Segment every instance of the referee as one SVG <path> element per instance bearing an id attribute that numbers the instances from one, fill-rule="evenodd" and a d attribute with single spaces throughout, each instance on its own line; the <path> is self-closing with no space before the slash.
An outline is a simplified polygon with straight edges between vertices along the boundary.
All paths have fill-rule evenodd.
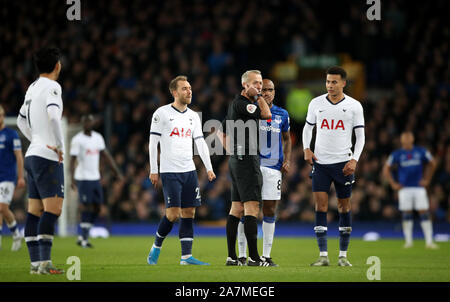
<path id="1" fill-rule="evenodd" d="M 242 216 L 245 215 L 244 230 L 248 244 L 249 251 L 248 266 L 267 266 L 267 263 L 260 259 L 257 248 L 257 217 L 261 200 L 262 178 L 260 170 L 260 161 L 258 151 L 258 137 L 259 119 L 271 119 L 271 110 L 261 95 L 262 85 L 262 76 L 259 70 L 248 70 L 242 76 L 241 81 L 243 88 L 241 94 L 236 96 L 229 106 L 225 124 L 226 132 L 225 139 L 229 140 L 231 155 L 229 159 L 230 176 L 232 180 L 231 195 L 232 203 L 226 226 L 228 253 L 226 265 L 235 266 L 241 265 L 237 258 L 235 247 L 236 243 L 238 225 Z"/>

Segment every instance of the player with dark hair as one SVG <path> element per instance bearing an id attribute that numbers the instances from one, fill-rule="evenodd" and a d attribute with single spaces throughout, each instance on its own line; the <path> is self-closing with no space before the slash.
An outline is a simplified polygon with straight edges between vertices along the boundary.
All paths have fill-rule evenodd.
<path id="1" fill-rule="evenodd" d="M 194 236 L 193 223 L 196 207 L 201 205 L 200 189 L 196 170 L 193 158 L 192 142 L 194 141 L 203 163 L 206 168 L 209 181 L 213 181 L 216 177 L 213 171 L 208 148 L 204 139 L 201 121 L 198 114 L 187 107 L 192 101 L 192 92 L 190 84 L 186 76 L 178 76 L 170 82 L 169 89 L 174 99 L 172 103 L 158 108 L 153 114 L 151 124 L 149 146 L 150 168 L 150 179 L 153 185 L 157 186 L 160 174 L 166 207 L 164 218 L 160 221 L 154 242 L 147 259 L 147 263 L 151 265 L 157 264 L 164 239 L 171 232 L 174 222 L 180 217 L 179 237 L 181 245 L 180 265 L 210 265 L 197 259 L 192 256 L 192 248 Z M 158 172 L 158 143 L 160 147 L 160 167 Z"/>
<path id="2" fill-rule="evenodd" d="M 364 120 L 363 109 L 360 103 L 343 92 L 346 85 L 346 72 L 343 68 L 335 66 L 330 68 L 326 72 L 326 88 L 328 93 L 315 98 L 310 102 L 303 132 L 304 159 L 313 166 L 311 174 L 313 195 L 315 203 L 315 211 L 316 219 L 314 228 L 320 252 L 319 259 L 311 266 L 325 266 L 329 265 L 327 245 L 327 224 L 328 196 L 331 184 L 334 183 L 338 200 L 339 226 L 340 239 L 339 244 L 340 248 L 338 266 L 352 266 L 347 258 L 347 251 L 352 230 L 351 223 L 350 200 L 357 162 L 363 150 L 365 138 L 364 131 Z M 316 136 L 314 153 L 310 148 L 314 126 L 316 129 Z M 354 131 L 356 140 L 352 153 L 352 135 Z"/>
<path id="3" fill-rule="evenodd" d="M 23 237 L 19 231 L 15 218 L 14 213 L 10 210 L 10 206 L 16 184 L 18 189 L 25 187 L 25 183 L 23 169 L 23 159 L 20 138 L 15 130 L 5 127 L 5 109 L 0 104 L 0 249 L 1 249 L 2 230 L 3 220 L 4 218 L 13 238 L 12 251 L 18 251 L 21 246 Z"/>
<path id="4" fill-rule="evenodd" d="M 101 134 L 93 130 L 94 118 L 92 115 L 83 115 L 81 121 L 84 129 L 72 138 L 70 150 L 71 159 L 70 168 L 72 180 L 71 186 L 74 190 L 78 190 L 80 205 L 81 218 L 80 225 L 81 233 L 77 240 L 77 244 L 84 248 L 92 248 L 92 244 L 88 241 L 90 229 L 94 224 L 99 214 L 101 205 L 103 202 L 103 189 L 100 182 L 101 175 L 99 170 L 100 160 L 100 156 L 106 158 L 109 165 L 114 171 L 117 177 L 123 181 L 123 176 L 106 147 L 105 142 Z"/>
<path id="5" fill-rule="evenodd" d="M 436 163 L 429 151 L 422 147 L 414 146 L 414 135 L 411 131 L 406 131 L 401 134 L 401 148 L 393 152 L 389 157 L 383 169 L 383 174 L 389 182 L 394 191 L 398 191 L 399 209 L 402 213 L 402 224 L 405 241 L 404 248 L 409 248 L 413 246 L 413 209 L 419 212 L 421 222 L 421 226 L 425 239 L 425 247 L 431 249 L 437 249 L 438 247 L 433 241 L 433 230 L 432 223 L 429 211 L 429 203 L 426 188 L 429 184 L 436 168 Z M 392 176 L 395 169 L 396 171 L 396 177 Z"/>
<path id="6" fill-rule="evenodd" d="M 17 120 L 18 127 L 27 139 L 31 142 L 25 156 L 25 168 L 28 174 L 28 193 L 29 197 L 28 210 L 25 227 L 25 237 L 31 261 L 31 274 L 61 274 L 65 271 L 54 267 L 51 261 L 51 253 L 55 224 L 61 213 L 64 194 L 64 175 L 63 166 L 64 142 L 61 124 L 63 107 L 61 86 L 56 82 L 61 71 L 60 52 L 57 48 L 45 48 L 38 51 L 34 57 L 35 64 L 39 74 L 39 78 L 29 86 Z"/>

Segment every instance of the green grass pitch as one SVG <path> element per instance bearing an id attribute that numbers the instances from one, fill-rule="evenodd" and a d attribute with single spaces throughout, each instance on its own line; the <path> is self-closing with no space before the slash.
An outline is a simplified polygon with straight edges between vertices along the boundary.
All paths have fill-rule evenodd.
<path id="1" fill-rule="evenodd" d="M 310 267 L 310 263 L 318 257 L 318 250 L 315 238 L 275 238 L 271 256 L 281 266 L 272 268 L 254 267 L 225 267 L 226 253 L 226 237 L 197 237 L 194 242 L 193 255 L 203 261 L 209 262 L 211 266 L 179 266 L 180 246 L 178 238 L 172 235 L 166 239 L 157 266 L 147 266 L 146 259 L 154 237 L 124 237 L 114 236 L 107 239 L 93 239 L 94 249 L 82 249 L 75 244 L 75 238 L 55 238 L 52 254 L 53 262 L 58 266 L 66 270 L 71 266 L 66 263 L 68 256 L 78 256 L 81 262 L 81 282 L 252 282 L 378 282 L 367 280 L 367 271 L 371 265 L 365 263 L 369 256 L 378 256 L 381 262 L 380 271 L 381 282 L 450 282 L 450 242 L 440 243 L 440 250 L 425 250 L 423 240 L 415 240 L 413 249 L 402 249 L 403 240 L 383 240 L 375 242 L 366 242 L 355 238 L 350 241 L 349 258 L 354 267 L 337 267 L 338 249 L 338 238 L 330 238 L 328 244 L 330 267 Z M 10 236 L 3 236 L 3 247 L 0 251 L 0 282 L 33 281 L 45 282 L 49 281 L 70 282 L 65 275 L 53 276 L 30 275 L 28 254 L 25 243 L 19 252 L 10 252 L 11 240 Z M 263 240 L 259 240 L 259 251 Z"/>

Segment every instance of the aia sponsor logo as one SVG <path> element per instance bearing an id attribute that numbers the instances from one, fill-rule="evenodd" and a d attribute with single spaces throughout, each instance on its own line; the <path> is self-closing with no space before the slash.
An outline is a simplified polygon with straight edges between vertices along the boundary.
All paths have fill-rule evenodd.
<path id="1" fill-rule="evenodd" d="M 345 130 L 344 124 L 342 120 L 338 120 L 336 123 L 334 119 L 333 119 L 329 121 L 327 119 L 323 119 L 320 127 L 321 129 L 336 130 L 340 129 Z"/>
<path id="2" fill-rule="evenodd" d="M 184 130 L 186 129 L 182 128 L 181 127 L 181 131 L 177 128 L 179 127 L 175 127 L 172 131 L 170 135 L 170 137 L 174 136 L 183 137 L 185 138 L 192 137 L 191 129 Z"/>

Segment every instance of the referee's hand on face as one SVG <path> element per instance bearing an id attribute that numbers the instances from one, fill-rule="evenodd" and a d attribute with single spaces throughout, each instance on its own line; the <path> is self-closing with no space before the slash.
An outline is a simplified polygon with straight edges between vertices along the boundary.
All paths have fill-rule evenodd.
<path id="1" fill-rule="evenodd" d="M 150 177 L 151 182 L 154 186 L 155 188 L 157 185 L 159 180 L 159 176 L 156 172 L 155 174 L 150 174 L 150 175 L 149 179 Z"/>

